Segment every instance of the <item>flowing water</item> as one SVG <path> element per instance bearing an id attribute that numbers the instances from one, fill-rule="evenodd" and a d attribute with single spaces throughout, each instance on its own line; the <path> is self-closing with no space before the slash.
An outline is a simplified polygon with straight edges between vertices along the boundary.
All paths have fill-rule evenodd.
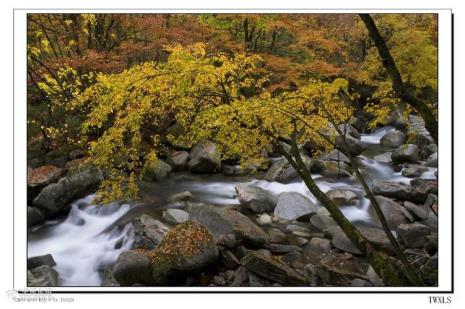
<path id="1" fill-rule="evenodd" d="M 133 237 L 131 224 L 127 224 L 121 229 L 115 228 L 106 233 L 107 228 L 130 209 L 130 205 L 122 205 L 112 204 L 105 207 L 97 207 L 92 204 L 93 194 L 72 203 L 70 212 L 64 220 L 49 221 L 42 225 L 33 229 L 28 232 L 28 257 L 51 253 L 57 263 L 55 268 L 59 274 L 59 285 L 64 286 L 99 286 L 102 280 L 101 271 L 114 263 L 121 252 L 131 248 Z M 286 184 L 254 179 L 241 179 L 219 175 L 203 176 L 195 176 L 187 174 L 181 174 L 176 177 L 172 177 L 163 182 L 151 183 L 149 189 L 152 195 L 162 200 L 175 193 L 189 190 L 194 196 L 194 201 L 209 203 L 217 205 L 234 205 L 239 203 L 235 195 L 235 186 L 240 183 L 248 183 L 253 184 L 278 194 L 282 192 L 299 192 L 317 203 L 315 198 L 301 181 Z M 385 179 L 408 184 L 411 179 L 402 176 L 401 172 L 395 172 L 390 164 L 379 162 L 370 158 L 375 154 L 383 152 L 379 145 L 382 136 L 394 128 L 386 127 L 378 130 L 371 134 L 361 134 L 361 140 L 369 145 L 370 155 L 360 155 L 360 160 L 362 172 L 370 184 L 373 179 Z M 322 191 L 327 192 L 334 189 L 350 189 L 359 195 L 359 203 L 355 206 L 344 206 L 340 209 L 348 219 L 357 224 L 376 225 L 369 210 L 370 204 L 361 187 L 354 179 L 341 179 L 336 181 L 325 178 L 317 174 L 312 174 L 314 178 Z M 431 168 L 420 177 L 425 178 L 435 178 L 434 173 L 437 169 Z"/>

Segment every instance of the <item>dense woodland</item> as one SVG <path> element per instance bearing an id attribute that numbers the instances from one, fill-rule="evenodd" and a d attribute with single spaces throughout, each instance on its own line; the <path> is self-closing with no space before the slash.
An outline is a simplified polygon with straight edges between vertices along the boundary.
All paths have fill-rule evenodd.
<path id="1" fill-rule="evenodd" d="M 211 147 L 219 148 L 214 168 L 205 163 L 187 168 L 193 173 L 215 173 L 225 166 L 235 166 L 242 175 L 259 175 L 274 168 L 269 158 L 273 153 L 282 156 L 355 247 L 386 285 L 435 285 L 434 275 L 420 271 L 394 234 L 390 219 L 364 175 L 358 159 L 362 149 L 354 136 L 389 125 L 408 133 L 396 147 L 405 152 L 400 158 L 408 157 L 411 146 L 427 162 L 437 141 L 437 16 L 433 14 L 77 14 L 29 14 L 27 23 L 28 149 L 29 181 L 45 173 L 63 176 L 54 166 L 66 169 L 68 174 L 79 173 L 85 166 L 93 166 L 104 174 L 98 184 L 96 202 L 106 204 L 115 201 L 143 201 L 140 185 L 143 181 L 160 179 L 167 169 L 177 168 L 173 153 L 189 152 L 191 160 L 196 146 L 203 147 L 199 152 L 209 152 Z M 382 248 L 358 229 L 343 215 L 334 199 L 322 191 L 311 175 L 320 170 L 317 158 L 334 150 L 347 157 L 346 168 L 364 191 L 373 208 L 390 249 Z M 151 262 L 165 265 L 173 247 L 183 241 L 184 251 L 195 245 L 197 239 L 208 242 L 209 233 L 193 220 L 176 227 L 179 233 L 192 233 L 193 241 L 182 240 L 171 230 L 157 248 L 163 247 L 166 256 L 150 252 Z M 28 184 L 28 200 L 49 215 L 57 215 L 55 211 L 39 187 Z M 168 271 L 151 267 L 154 279 L 135 281 L 146 285 L 166 283 Z M 430 185 L 417 180 L 424 192 L 419 199 L 414 191 L 411 200 L 423 204 L 433 190 Z M 424 122 L 424 136 L 413 135 L 409 115 Z M 394 164 L 417 163 L 419 159 L 397 159 L 392 156 Z M 277 283 L 301 286 L 302 281 L 295 275 L 293 280 Z M 240 202 L 246 194 L 235 188 Z M 245 264 L 258 258 L 246 256 Z M 76 194 L 65 198 L 67 204 Z M 400 200 L 404 197 L 385 195 Z M 208 247 L 209 254 L 216 250 Z"/>

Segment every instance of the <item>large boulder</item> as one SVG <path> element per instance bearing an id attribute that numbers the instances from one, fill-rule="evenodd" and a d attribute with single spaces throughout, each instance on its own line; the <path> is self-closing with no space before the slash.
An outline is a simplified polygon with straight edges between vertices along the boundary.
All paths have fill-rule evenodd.
<path id="1" fill-rule="evenodd" d="M 189 220 L 189 215 L 186 211 L 179 209 L 168 209 L 164 211 L 162 215 L 164 220 L 168 223 L 173 225 L 180 224 L 185 222 Z"/>
<path id="2" fill-rule="evenodd" d="M 326 161 L 325 164 L 325 168 L 321 171 L 321 175 L 328 178 L 337 178 L 335 179 L 343 178 L 347 178 L 352 176 L 351 172 L 348 171 L 350 171 L 350 167 L 345 163 L 341 161 L 337 162 L 338 161 Z"/>
<path id="3" fill-rule="evenodd" d="M 383 196 L 376 196 L 376 199 L 381 209 L 382 213 L 383 213 L 390 228 L 394 230 L 400 225 L 408 222 L 407 216 L 411 216 L 410 215 L 407 210 L 397 203 L 391 199 Z M 370 211 L 375 219 L 378 216 L 376 215 L 372 205 L 370 207 Z"/>
<path id="4" fill-rule="evenodd" d="M 255 213 L 272 212 L 276 206 L 277 202 L 277 197 L 273 193 L 269 191 L 254 185 L 240 184 L 235 187 L 236 195 L 239 201 L 243 207 L 250 210 Z"/>
<path id="5" fill-rule="evenodd" d="M 33 226 L 42 222 L 47 218 L 43 212 L 38 208 L 36 207 L 27 206 L 27 225 L 28 227 Z"/>
<path id="6" fill-rule="evenodd" d="M 161 242 L 153 252 L 151 262 L 152 276 L 155 284 L 162 285 L 175 281 L 180 273 L 187 272 L 197 271 L 216 261 L 220 255 L 214 239 L 206 227 L 195 221 L 188 221 L 175 227 L 166 234 Z"/>
<path id="7" fill-rule="evenodd" d="M 282 284 L 284 286 L 305 286 L 306 282 L 305 278 L 300 275 L 287 265 L 277 259 L 274 259 L 271 257 L 266 256 L 257 252 L 251 252 L 241 259 L 241 262 L 249 271 L 269 280 Z"/>
<path id="8" fill-rule="evenodd" d="M 410 186 L 405 184 L 391 181 L 381 180 L 377 180 L 373 181 L 373 186 L 372 190 L 374 194 L 384 196 L 401 200 L 407 200 L 413 202 L 424 203 L 426 200 L 429 193 L 437 194 L 437 180 L 429 179 L 421 179 L 417 178 L 412 180 Z"/>
<path id="9" fill-rule="evenodd" d="M 27 260 L 27 269 L 33 269 L 38 267 L 44 265 L 51 267 L 52 267 L 56 266 L 56 262 L 51 254 L 48 254 L 40 256 L 30 257 Z"/>
<path id="10" fill-rule="evenodd" d="M 71 201 L 88 193 L 96 188 L 104 178 L 103 173 L 100 169 L 94 168 L 90 168 L 85 170 L 64 178 L 61 178 L 58 183 L 53 183 L 46 186 L 34 200 L 33 203 L 34 207 L 38 207 L 39 209 L 47 214 L 55 214 L 59 212 Z"/>
<path id="11" fill-rule="evenodd" d="M 217 242 L 222 245 L 228 246 L 227 239 L 231 236 L 251 246 L 263 246 L 268 240 L 268 235 L 263 230 L 247 217 L 235 210 L 215 206 L 204 205 L 200 206 L 192 206 L 189 211 L 190 214 L 189 219 L 199 222 L 208 229 L 210 233 L 214 236 Z"/>
<path id="12" fill-rule="evenodd" d="M 409 162 L 413 163 L 417 162 L 419 158 L 419 154 L 418 147 L 414 144 L 404 144 L 394 151 L 392 153 L 391 158 L 393 162 L 397 164 Z"/>
<path id="13" fill-rule="evenodd" d="M 172 169 L 171 165 L 160 159 L 156 159 L 154 163 L 145 170 L 144 179 L 146 180 L 153 181 L 157 181 L 161 180 L 165 178 L 171 173 Z"/>
<path id="14" fill-rule="evenodd" d="M 269 181 L 275 181 L 283 183 L 288 183 L 296 179 L 298 175 L 295 169 L 291 165 L 285 158 L 280 158 L 272 163 L 271 167 L 270 167 L 263 178 Z"/>
<path id="15" fill-rule="evenodd" d="M 380 143 L 381 145 L 386 147 L 397 148 L 404 144 L 406 137 L 404 133 L 400 131 L 395 130 L 387 133 L 381 138 Z"/>
<path id="16" fill-rule="evenodd" d="M 350 152 L 353 156 L 357 156 L 361 154 L 362 153 L 364 149 L 364 145 L 360 140 L 349 135 L 346 135 L 346 141 L 348 148 Z M 337 136 L 335 140 L 335 144 L 341 149 L 345 149 L 345 146 L 343 137 L 339 135 L 340 136 Z"/>
<path id="17" fill-rule="evenodd" d="M 44 187 L 52 183 L 57 182 L 60 178 L 66 171 L 62 168 L 51 165 L 47 165 L 45 166 L 41 166 L 32 170 L 28 171 L 27 178 L 27 193 L 28 201 L 32 201 L 40 192 Z"/>
<path id="18" fill-rule="evenodd" d="M 313 214 L 317 209 L 313 202 L 302 194 L 295 192 L 282 192 L 278 197 L 276 208 L 274 210 L 274 214 L 278 219 L 290 221 L 295 220 L 301 217 L 306 215 Z"/>
<path id="19" fill-rule="evenodd" d="M 171 152 L 168 158 L 168 163 L 172 166 L 174 171 L 182 171 L 186 169 L 187 169 L 187 164 L 189 157 L 189 153 L 186 151 L 174 151 L 172 152 Z"/>
<path id="20" fill-rule="evenodd" d="M 221 165 L 221 150 L 217 145 L 212 142 L 207 140 L 203 140 L 194 146 L 191 151 L 189 157 L 188 165 L 188 169 L 193 173 L 203 174 L 208 173 L 213 173 L 219 170 Z"/>
<path id="21" fill-rule="evenodd" d="M 424 172 L 428 170 L 429 169 L 425 167 L 420 165 L 410 165 L 402 171 L 402 174 L 403 176 L 413 178 L 421 176 Z"/>
<path id="22" fill-rule="evenodd" d="M 153 280 L 150 265 L 150 259 L 148 254 L 143 251 L 139 250 L 129 250 L 121 253 L 118 258 L 113 268 L 112 275 L 115 280 L 122 286 L 131 286 L 134 284 L 150 285 L 154 283 Z"/>
<path id="23" fill-rule="evenodd" d="M 331 190 L 326 193 L 329 199 L 331 199 L 335 204 L 339 206 L 348 205 L 356 205 L 358 201 L 358 197 L 356 193 L 354 191 L 346 189 L 333 189 L 335 190 Z"/>
<path id="24" fill-rule="evenodd" d="M 337 224 L 331 216 L 329 212 L 326 208 L 322 207 L 316 211 L 316 213 L 310 219 L 310 223 L 315 227 L 322 231 L 323 231 L 333 226 L 337 226 Z"/>

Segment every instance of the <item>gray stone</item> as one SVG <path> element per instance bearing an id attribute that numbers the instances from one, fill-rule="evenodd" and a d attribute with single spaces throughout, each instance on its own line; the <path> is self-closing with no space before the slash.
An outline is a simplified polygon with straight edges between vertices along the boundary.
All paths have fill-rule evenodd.
<path id="1" fill-rule="evenodd" d="M 152 165 L 145 170 L 144 178 L 145 180 L 158 181 L 163 179 L 167 177 L 171 173 L 172 169 L 171 165 L 160 159 L 157 159 Z"/>
<path id="2" fill-rule="evenodd" d="M 407 247 L 414 248 L 420 248 L 424 246 L 427 242 L 426 236 L 430 234 L 432 230 L 428 226 L 415 222 L 416 223 L 405 224 L 401 224 L 398 228 L 399 237 L 401 238 L 403 242 Z"/>
<path id="3" fill-rule="evenodd" d="M 265 247 L 268 249 L 273 253 L 282 254 L 291 252 L 296 251 L 298 252 L 303 250 L 300 247 L 292 245 L 274 244 L 270 244 Z"/>
<path id="4" fill-rule="evenodd" d="M 405 201 L 403 204 L 404 207 L 415 217 L 420 220 L 423 220 L 427 218 L 429 212 L 427 208 L 423 206 L 419 206 L 415 204 L 408 201 Z"/>
<path id="5" fill-rule="evenodd" d="M 402 174 L 403 176 L 413 178 L 421 176 L 424 172 L 428 170 L 426 167 L 419 165 L 409 165 L 407 168 L 402 171 Z"/>
<path id="6" fill-rule="evenodd" d="M 320 208 L 315 212 L 317 213 L 310 218 L 310 223 L 317 228 L 322 231 L 332 226 L 337 226 L 337 223 L 335 222 L 326 208 Z"/>
<path id="7" fill-rule="evenodd" d="M 361 141 L 349 135 L 346 136 L 346 141 L 348 148 L 350 152 L 353 156 L 357 156 L 361 154 L 364 149 L 364 147 Z M 342 136 L 338 135 L 335 140 L 335 144 L 341 149 L 345 150 L 345 145 L 344 140 Z"/>
<path id="8" fill-rule="evenodd" d="M 391 157 L 392 153 L 393 152 L 387 152 L 374 156 L 374 160 L 375 160 L 382 163 L 391 163 L 392 161 Z"/>
<path id="9" fill-rule="evenodd" d="M 189 157 L 189 153 L 186 151 L 175 151 L 171 152 L 168 158 L 168 163 L 172 166 L 174 171 L 182 171 L 187 169 L 187 164 Z"/>
<path id="10" fill-rule="evenodd" d="M 394 151 L 393 152 L 391 156 L 392 161 L 397 164 L 409 162 L 414 163 L 418 161 L 419 157 L 418 147 L 414 144 L 404 144 Z"/>
<path id="11" fill-rule="evenodd" d="M 101 170 L 96 168 L 90 168 L 67 177 L 63 178 L 57 183 L 53 183 L 46 186 L 34 200 L 33 205 L 48 214 L 55 214 L 62 210 L 69 202 L 86 194 L 95 189 L 103 179 L 103 174 Z"/>
<path id="12" fill-rule="evenodd" d="M 42 222 L 45 221 L 46 217 L 42 212 L 41 210 L 36 207 L 27 206 L 27 225 L 28 227 L 33 226 Z"/>
<path id="13" fill-rule="evenodd" d="M 189 155 L 188 168 L 192 173 L 204 174 L 207 173 L 213 173 L 219 170 L 221 165 L 221 149 L 215 144 L 207 140 L 203 140 L 193 147 Z"/>
<path id="14" fill-rule="evenodd" d="M 295 220 L 300 217 L 314 213 L 316 211 L 316 207 L 310 199 L 299 193 L 293 192 L 282 192 L 278 197 L 276 208 L 274 210 L 274 214 L 278 219 L 290 221 Z"/>
<path id="15" fill-rule="evenodd" d="M 115 280 L 122 286 L 131 286 L 136 283 L 146 285 L 153 285 L 153 282 L 150 265 L 150 258 L 144 254 L 140 251 L 130 250 L 121 253 L 118 258 L 113 268 L 112 275 Z"/>
<path id="16" fill-rule="evenodd" d="M 306 246 L 304 250 L 304 253 L 308 255 L 316 255 L 318 256 L 322 254 L 327 254 L 331 251 L 332 245 L 331 246 L 331 241 L 325 238 L 313 237 L 310 241 Z"/>
<path id="17" fill-rule="evenodd" d="M 268 257 L 256 252 L 251 252 L 241 259 L 241 262 L 249 271 L 269 280 L 282 284 L 284 286 L 305 286 L 306 282 L 305 278 L 300 275 L 291 268 L 284 263 L 278 261 L 278 260 Z"/>
<path id="18" fill-rule="evenodd" d="M 354 287 L 372 287 L 372 285 L 369 281 L 358 278 L 356 278 L 351 281 L 351 286 Z"/>
<path id="19" fill-rule="evenodd" d="M 27 286 L 32 287 L 54 287 L 58 286 L 58 273 L 54 269 L 47 265 L 41 265 L 41 266 L 31 269 L 27 271 Z"/>
<path id="20" fill-rule="evenodd" d="M 168 223 L 175 225 L 183 223 L 189 220 L 189 213 L 183 210 L 179 209 L 168 209 L 163 212 L 163 219 Z"/>
<path id="21" fill-rule="evenodd" d="M 36 268 L 40 266 L 45 265 L 51 267 L 57 266 L 56 265 L 56 263 L 51 254 L 48 254 L 46 255 L 31 257 L 30 256 L 27 260 L 27 269 L 31 269 Z"/>
<path id="22" fill-rule="evenodd" d="M 425 163 L 426 166 L 431 167 L 437 167 L 438 165 L 438 153 L 436 152 L 432 154 L 431 154 L 427 159 Z"/>
<path id="23" fill-rule="evenodd" d="M 272 163 L 271 167 L 268 170 L 264 176 L 264 179 L 270 181 L 275 181 L 283 183 L 288 183 L 296 179 L 298 175 L 296 171 L 288 161 L 284 158 L 280 158 Z"/>
<path id="24" fill-rule="evenodd" d="M 358 197 L 356 193 L 350 190 L 344 189 L 336 189 L 329 191 L 326 193 L 329 199 L 331 199 L 335 204 L 339 206 L 346 205 L 353 205 L 357 204 L 358 200 Z"/>
<path id="25" fill-rule="evenodd" d="M 253 246 L 261 246 L 268 241 L 268 235 L 258 226 L 247 217 L 237 211 L 225 208 L 214 206 L 196 206 L 190 208 L 190 219 L 199 222 L 207 228 L 217 241 L 223 239 L 225 235 L 235 235 L 236 238 L 245 242 Z"/>
<path id="26" fill-rule="evenodd" d="M 387 133 L 381 138 L 380 143 L 382 146 L 396 148 L 400 147 L 405 141 L 406 137 L 404 133 L 396 130 L 397 131 L 391 131 Z"/>
<path id="27" fill-rule="evenodd" d="M 333 150 L 327 154 L 322 154 L 324 155 L 320 156 L 319 160 L 324 161 L 330 161 L 343 162 L 349 164 L 350 164 L 350 159 L 342 152 L 336 149 Z"/>
<path id="28" fill-rule="evenodd" d="M 255 213 L 272 212 L 276 206 L 277 200 L 278 198 L 271 192 L 267 190 L 261 188 L 257 186 L 244 184 L 240 184 L 235 187 L 236 194 L 238 199 L 242 206 L 250 210 Z"/>
<path id="29" fill-rule="evenodd" d="M 269 231 L 269 236 L 270 242 L 274 243 L 278 243 L 283 244 L 281 243 L 286 243 L 287 239 L 287 236 L 282 231 L 277 228 L 271 228 Z"/>
<path id="30" fill-rule="evenodd" d="M 260 215 L 259 216 L 257 219 L 257 223 L 260 225 L 270 225 L 272 224 L 272 220 L 271 216 L 265 213 Z"/>
<path id="31" fill-rule="evenodd" d="M 350 171 L 349 173 L 350 167 L 342 161 L 336 162 L 338 161 L 326 161 L 324 170 L 321 173 L 322 176 L 329 178 L 342 178 L 351 177 L 352 175 Z"/>
<path id="32" fill-rule="evenodd" d="M 401 224 L 407 223 L 406 210 L 400 205 L 394 201 L 386 197 L 382 196 L 376 196 L 376 199 L 381 209 L 382 213 L 383 213 L 390 228 L 395 230 Z M 372 212 L 374 218 L 377 218 L 373 206 L 370 206 L 370 212 Z"/>

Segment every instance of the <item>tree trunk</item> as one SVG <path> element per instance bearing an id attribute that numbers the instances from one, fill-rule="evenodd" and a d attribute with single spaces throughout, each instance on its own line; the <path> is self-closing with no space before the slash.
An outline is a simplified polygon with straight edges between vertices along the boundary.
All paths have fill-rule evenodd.
<path id="1" fill-rule="evenodd" d="M 383 65 L 391 79 L 393 89 L 397 97 L 403 100 L 415 109 L 425 122 L 425 127 L 431 135 L 435 142 L 438 143 L 438 123 L 436 118 L 431 110 L 425 101 L 417 97 L 408 91 L 404 84 L 395 62 L 383 38 L 379 32 L 373 20 L 369 14 L 358 14 L 364 23 L 368 31 L 370 36 L 373 40 L 380 56 L 382 60 Z"/>

